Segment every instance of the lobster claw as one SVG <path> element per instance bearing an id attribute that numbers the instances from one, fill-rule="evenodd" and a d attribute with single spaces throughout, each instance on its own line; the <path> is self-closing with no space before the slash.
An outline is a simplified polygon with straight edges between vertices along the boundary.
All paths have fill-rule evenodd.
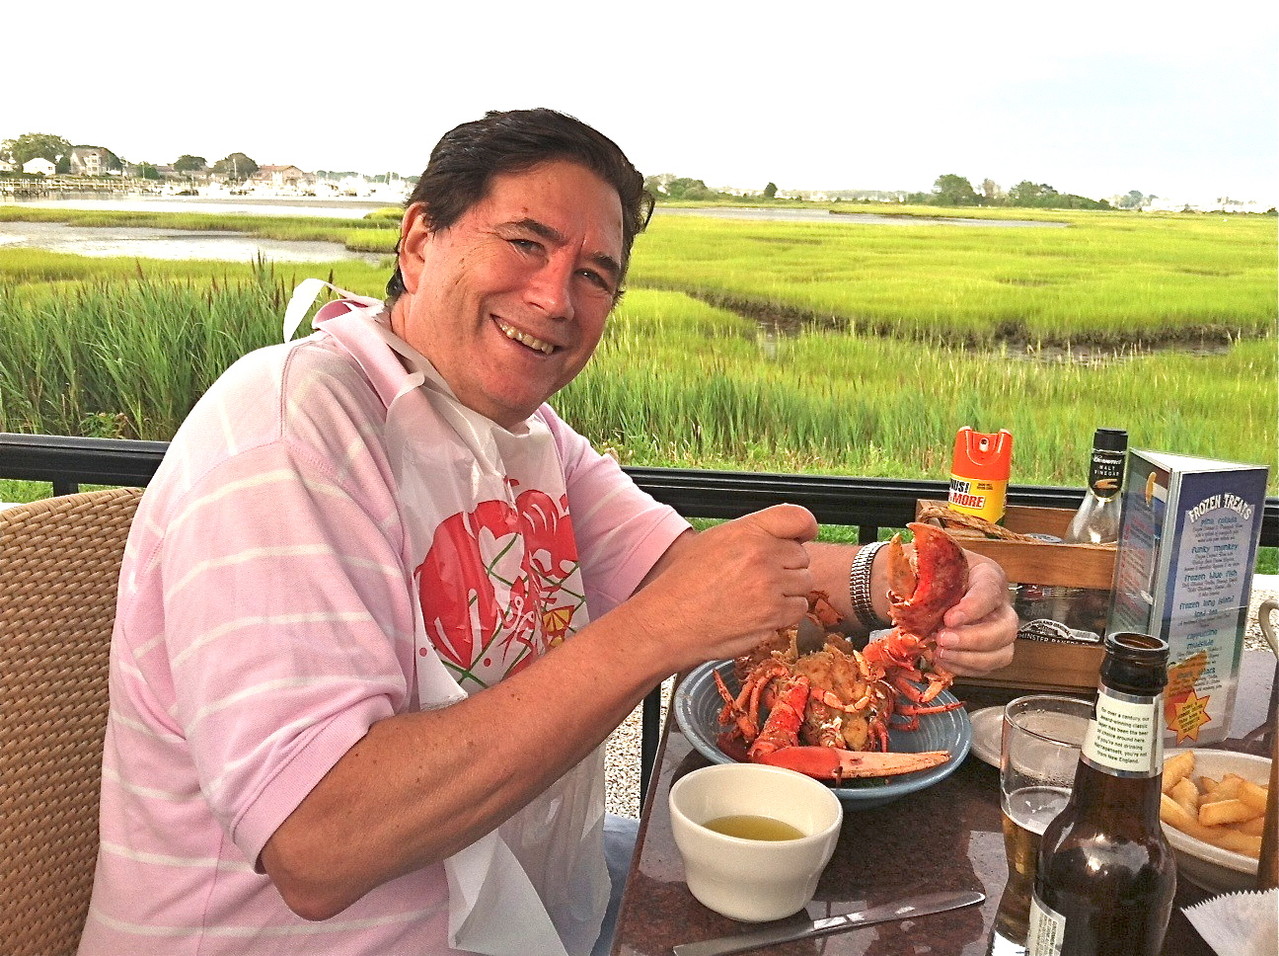
<path id="1" fill-rule="evenodd" d="M 838 781 L 844 779 L 891 776 L 928 769 L 940 765 L 951 758 L 948 751 L 909 753 L 892 753 L 853 751 L 819 746 L 797 746 L 783 748 L 757 758 L 757 762 L 786 768 L 820 779 Z"/>
<path id="2" fill-rule="evenodd" d="M 898 536 L 894 537 L 888 549 L 889 561 L 888 565 L 889 597 L 893 622 L 900 631 L 922 637 L 930 636 L 940 629 L 945 612 L 958 601 L 968 587 L 968 564 L 962 550 L 949 534 L 933 525 L 913 521 L 906 526 L 914 533 L 916 543 L 913 558 L 906 554 Z"/>

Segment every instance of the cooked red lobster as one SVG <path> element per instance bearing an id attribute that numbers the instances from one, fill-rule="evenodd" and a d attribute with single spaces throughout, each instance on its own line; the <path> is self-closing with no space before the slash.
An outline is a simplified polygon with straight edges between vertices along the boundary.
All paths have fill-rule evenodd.
<path id="1" fill-rule="evenodd" d="M 962 703 L 930 704 L 954 679 L 935 660 L 935 635 L 946 611 L 960 599 L 968 585 L 968 565 L 962 550 L 942 528 L 914 522 L 907 527 L 915 534 L 914 553 L 909 556 L 896 535 L 887 547 L 891 629 L 859 651 L 840 634 L 829 630 L 840 618 L 820 591 L 810 596 L 809 620 L 826 632 L 824 648 L 802 655 L 798 648 L 799 625 L 785 628 L 734 663 L 742 690 L 734 696 L 716 671 L 713 675 L 725 703 L 718 720 L 729 727 L 718 738 L 720 748 L 732 757 L 786 767 L 825 780 L 887 776 L 927 769 L 949 760 L 949 752 L 887 753 L 889 727 L 918 728 L 918 716 L 962 707 Z M 760 712 L 768 711 L 761 727 Z"/>

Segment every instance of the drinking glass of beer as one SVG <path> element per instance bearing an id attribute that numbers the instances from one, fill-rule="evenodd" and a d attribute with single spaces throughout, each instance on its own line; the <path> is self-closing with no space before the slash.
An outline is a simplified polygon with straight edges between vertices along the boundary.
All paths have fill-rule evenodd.
<path id="1" fill-rule="evenodd" d="M 1000 777 L 1002 821 L 1010 876 L 997 912 L 991 951 L 994 956 L 1025 954 L 1030 900 L 1041 837 L 1047 825 L 1067 803 L 1083 741 L 1094 707 L 1089 700 L 1053 695 L 1029 695 L 1013 700 L 1005 708 L 1002 724 Z"/>

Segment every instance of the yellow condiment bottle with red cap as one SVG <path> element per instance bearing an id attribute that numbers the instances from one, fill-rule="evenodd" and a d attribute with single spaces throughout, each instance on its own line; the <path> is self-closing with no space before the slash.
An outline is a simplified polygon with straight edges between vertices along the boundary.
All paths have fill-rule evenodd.
<path id="1" fill-rule="evenodd" d="M 1007 489 L 1011 466 L 1013 436 L 1006 428 L 993 435 L 977 432 L 969 426 L 962 426 L 956 434 L 948 497 L 949 507 L 954 510 L 975 515 L 994 523 L 1001 522 L 1005 513 Z"/>

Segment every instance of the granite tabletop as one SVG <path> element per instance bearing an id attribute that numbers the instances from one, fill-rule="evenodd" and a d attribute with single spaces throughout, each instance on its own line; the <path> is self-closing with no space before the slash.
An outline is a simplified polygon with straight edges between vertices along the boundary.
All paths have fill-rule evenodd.
<path id="1" fill-rule="evenodd" d="M 999 803 L 998 770 L 970 754 L 953 774 L 928 788 L 883 806 L 847 812 L 839 843 L 807 912 L 810 918 L 834 915 L 916 893 L 946 890 L 979 890 L 988 897 L 983 904 L 947 914 L 864 928 L 824 938 L 783 944 L 756 951 L 773 956 L 816 954 L 872 956 L 924 953 L 985 956 L 990 953 L 993 921 L 1007 876 Z M 706 909 L 691 896 L 683 880 L 682 863 L 672 837 L 666 800 L 671 785 L 682 774 L 707 764 L 673 718 L 667 720 L 657 764 L 641 818 L 640 836 L 619 918 L 613 956 L 668 956 L 675 944 L 730 934 L 749 928 Z M 1269 651 L 1246 650 L 1229 738 L 1215 746 L 1269 755 L 1276 703 L 1276 659 Z M 1181 878 L 1164 949 L 1168 953 L 1211 956 L 1212 952 L 1180 910 L 1210 895 Z M 959 686 L 956 690 L 971 712 L 1012 699 L 1015 691 Z"/>

